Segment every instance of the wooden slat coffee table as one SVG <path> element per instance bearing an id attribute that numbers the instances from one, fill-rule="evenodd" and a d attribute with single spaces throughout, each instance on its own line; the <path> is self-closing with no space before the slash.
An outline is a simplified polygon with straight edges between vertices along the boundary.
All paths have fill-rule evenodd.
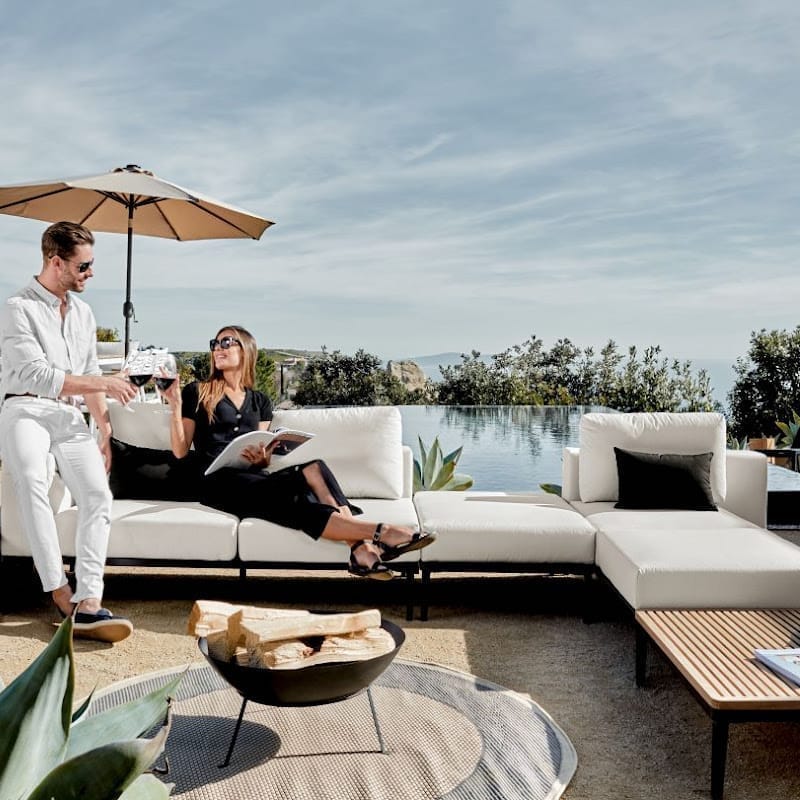
<path id="1" fill-rule="evenodd" d="M 636 612 L 636 682 L 638 687 L 645 683 L 648 640 L 655 643 L 681 675 L 712 721 L 711 793 L 713 800 L 721 800 L 723 793 L 729 724 L 736 722 L 800 720 L 800 687 L 781 677 L 756 660 L 752 652 L 757 648 L 800 648 L 800 610 L 647 610 Z"/>

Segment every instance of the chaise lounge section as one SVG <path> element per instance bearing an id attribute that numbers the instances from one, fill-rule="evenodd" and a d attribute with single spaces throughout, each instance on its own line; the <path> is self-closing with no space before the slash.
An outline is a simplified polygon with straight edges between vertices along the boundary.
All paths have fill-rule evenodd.
<path id="1" fill-rule="evenodd" d="M 660 413 L 628 414 L 586 414 L 580 422 L 581 448 L 568 448 L 564 451 L 562 496 L 532 494 L 419 492 L 413 499 L 422 524 L 438 531 L 438 540 L 419 555 L 423 585 L 436 572 L 515 572 L 599 576 L 633 609 L 666 608 L 800 608 L 800 548 L 766 530 L 767 461 L 755 452 L 726 450 L 725 419 L 717 413 Z M 716 510 L 680 509 L 681 499 L 668 487 L 662 487 L 668 507 L 619 509 L 619 484 L 614 447 L 637 453 L 689 456 L 711 452 L 707 479 Z M 423 596 L 422 619 L 427 618 L 427 599 Z M 660 488 L 649 486 L 646 495 Z"/>
<path id="2" fill-rule="evenodd" d="M 581 421 L 581 448 L 565 450 L 563 466 L 563 497 L 596 528 L 596 569 L 633 609 L 728 608 L 800 608 L 800 549 L 766 529 L 767 460 L 758 453 L 725 450 L 725 421 L 721 415 L 700 413 L 654 413 L 650 414 L 586 414 Z M 663 486 L 662 494 L 677 507 L 620 508 L 620 481 L 614 454 L 614 447 L 637 453 L 689 455 L 711 451 L 710 486 L 719 511 L 694 510 L 691 500 L 683 502 L 672 486 Z M 635 497 L 627 499 L 629 505 L 641 505 Z"/>

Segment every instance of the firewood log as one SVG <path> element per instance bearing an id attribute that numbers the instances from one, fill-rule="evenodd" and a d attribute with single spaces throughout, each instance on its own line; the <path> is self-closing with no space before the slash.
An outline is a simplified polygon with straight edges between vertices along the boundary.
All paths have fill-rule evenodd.
<path id="1" fill-rule="evenodd" d="M 209 655 L 219 661 L 229 662 L 233 655 L 233 650 L 230 648 L 227 630 L 218 630 L 209 632 L 207 639 L 207 646 Z"/>
<path id="2" fill-rule="evenodd" d="M 250 666 L 266 668 L 279 668 L 290 665 L 293 667 L 302 666 L 307 658 L 314 652 L 313 648 L 299 639 L 293 639 L 283 641 L 259 643 L 250 653 Z"/>
<path id="3" fill-rule="evenodd" d="M 289 617 L 257 620 L 243 619 L 239 624 L 244 636 L 244 645 L 251 651 L 260 643 L 290 639 L 298 639 L 316 636 L 337 635 L 344 634 L 370 627 L 379 627 L 381 622 L 380 613 L 376 608 L 362 612 L 333 614 L 310 614 L 304 617 Z"/>
<path id="4" fill-rule="evenodd" d="M 265 608 L 250 606 L 236 605 L 218 601 L 206 600 L 197 600 L 194 604 L 188 622 L 188 633 L 199 637 L 206 636 L 213 631 L 226 630 L 229 626 L 229 619 L 234 613 L 241 612 L 243 619 L 268 619 L 288 617 L 307 616 L 311 613 L 306 610 Z"/>
<path id="5" fill-rule="evenodd" d="M 285 670 L 305 667 L 317 664 L 326 663 L 366 660 L 391 652 L 395 646 L 395 641 L 389 632 L 379 628 L 370 628 L 340 636 L 333 636 L 325 637 L 319 651 L 294 661 L 287 659 L 281 663 L 277 663 L 271 668 Z"/>

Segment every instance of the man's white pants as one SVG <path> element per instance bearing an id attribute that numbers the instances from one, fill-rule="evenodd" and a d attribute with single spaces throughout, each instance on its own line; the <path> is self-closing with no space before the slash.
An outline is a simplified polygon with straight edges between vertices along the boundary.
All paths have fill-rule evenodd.
<path id="1" fill-rule="evenodd" d="M 29 542 L 34 563 L 46 593 L 52 591 L 67 583 L 54 515 L 48 497 L 50 483 L 47 466 L 48 452 L 53 454 L 61 477 L 76 501 L 78 510 L 75 549 L 76 590 L 72 598 L 74 604 L 89 597 L 102 598 L 104 585 L 103 577 L 110 527 L 111 496 L 102 456 L 79 409 L 68 404 L 42 398 L 21 397 L 6 399 L 0 411 L 0 447 L 4 476 L 12 480 L 24 530 Z"/>

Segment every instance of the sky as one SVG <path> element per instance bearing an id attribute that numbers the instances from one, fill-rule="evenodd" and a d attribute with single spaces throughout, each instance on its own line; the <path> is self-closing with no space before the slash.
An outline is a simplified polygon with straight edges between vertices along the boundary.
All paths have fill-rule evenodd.
<path id="1" fill-rule="evenodd" d="M 611 338 L 621 347 L 659 345 L 668 357 L 731 360 L 746 354 L 753 330 L 795 328 L 800 287 L 797 195 L 800 187 L 800 5 L 794 0 L 543 2 L 532 0 L 260 2 L 46 2 L 8 3 L 0 32 L 0 185 L 96 174 L 133 162 L 177 184 L 244 208 L 276 222 L 260 239 L 181 242 L 137 236 L 133 248 L 134 340 L 178 350 L 201 350 L 219 327 L 236 322 L 252 330 L 261 346 L 370 352 L 389 359 L 444 352 L 499 352 L 536 334 L 549 347 L 559 338 L 598 348 Z M 84 294 L 101 326 L 123 328 L 126 237 L 97 234 L 95 275 Z M 39 271 L 42 222 L 0 215 L 0 295 L 10 295 Z"/>

